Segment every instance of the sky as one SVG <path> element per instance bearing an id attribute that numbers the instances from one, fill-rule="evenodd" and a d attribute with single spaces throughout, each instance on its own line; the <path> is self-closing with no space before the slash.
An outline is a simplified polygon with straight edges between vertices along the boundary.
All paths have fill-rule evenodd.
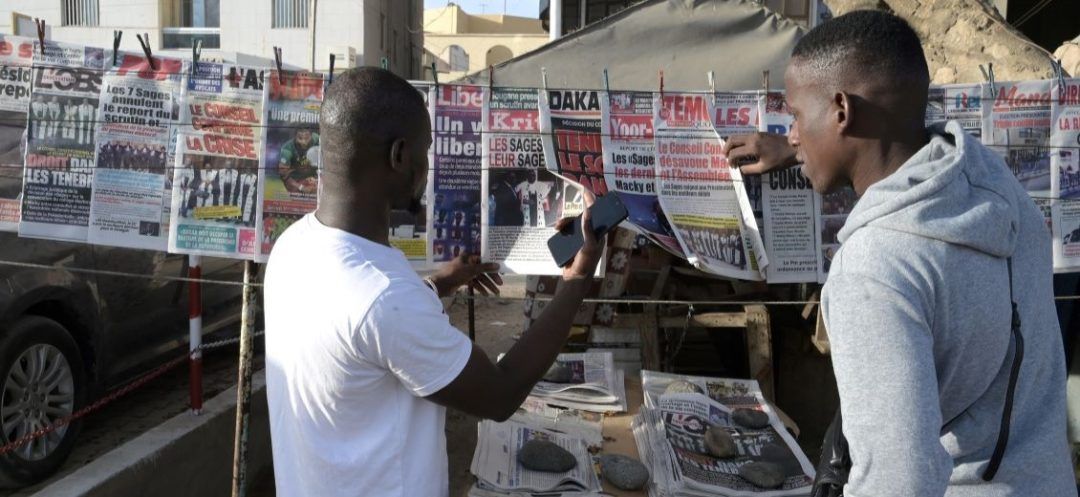
<path id="1" fill-rule="evenodd" d="M 538 16 L 539 0 L 452 0 L 469 14 L 499 14 L 504 12 L 504 4 L 506 14 L 511 15 L 535 18 Z M 443 7 L 447 5 L 448 0 L 424 0 L 424 9 Z"/>

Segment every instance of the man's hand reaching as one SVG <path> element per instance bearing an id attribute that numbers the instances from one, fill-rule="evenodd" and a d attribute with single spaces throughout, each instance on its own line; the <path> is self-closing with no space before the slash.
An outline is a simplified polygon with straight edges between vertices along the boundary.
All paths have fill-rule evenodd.
<path id="1" fill-rule="evenodd" d="M 732 136 L 727 141 L 724 148 L 724 152 L 727 156 L 732 167 L 738 167 L 741 173 L 755 175 L 786 168 L 797 165 L 796 156 L 796 150 L 788 143 L 788 138 L 782 135 L 762 132 Z"/>
<path id="2" fill-rule="evenodd" d="M 442 266 L 439 271 L 429 278 L 437 287 L 440 298 L 449 296 L 461 286 L 467 284 L 483 296 L 498 295 L 500 292 L 498 287 L 504 283 L 498 273 L 500 265 L 496 263 L 480 263 L 480 256 L 463 254 Z"/>

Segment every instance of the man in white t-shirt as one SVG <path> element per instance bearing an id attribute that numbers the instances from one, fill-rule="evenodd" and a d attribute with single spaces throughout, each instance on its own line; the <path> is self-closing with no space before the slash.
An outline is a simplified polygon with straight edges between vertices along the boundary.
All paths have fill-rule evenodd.
<path id="1" fill-rule="evenodd" d="M 445 432 L 445 405 L 486 419 L 508 419 L 553 362 L 564 343 L 603 249 L 588 229 L 583 249 L 565 270 L 555 298 L 497 365 L 450 323 L 439 299 L 467 283 L 484 293 L 497 293 L 498 274 L 488 284 L 479 276 L 499 270 L 496 264 L 479 264 L 477 257 L 465 255 L 452 261 L 425 281 L 418 277 L 403 254 L 389 245 L 389 214 L 393 208 L 419 212 L 428 173 L 427 152 L 433 140 L 425 102 L 410 84 L 385 70 L 367 67 L 349 70 L 334 77 L 321 109 L 322 184 L 317 211 L 292 224 L 279 238 L 269 258 L 265 280 L 266 362 L 267 390 L 277 495 L 281 497 L 315 496 L 444 497 L 449 494 Z"/>

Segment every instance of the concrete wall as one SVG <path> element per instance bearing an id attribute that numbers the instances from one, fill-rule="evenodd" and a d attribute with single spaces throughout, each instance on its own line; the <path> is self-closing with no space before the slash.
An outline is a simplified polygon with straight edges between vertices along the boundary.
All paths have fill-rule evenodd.
<path id="1" fill-rule="evenodd" d="M 158 497 L 176 497 L 229 495 L 232 483 L 232 467 L 235 421 L 236 387 L 225 391 L 204 404 L 204 411 L 199 417 L 184 413 L 104 455 L 64 478 L 39 491 L 34 497 L 107 497 L 144 495 Z M 249 435 L 247 473 L 249 486 L 268 474 L 272 464 L 264 374 L 260 372 L 253 377 Z"/>

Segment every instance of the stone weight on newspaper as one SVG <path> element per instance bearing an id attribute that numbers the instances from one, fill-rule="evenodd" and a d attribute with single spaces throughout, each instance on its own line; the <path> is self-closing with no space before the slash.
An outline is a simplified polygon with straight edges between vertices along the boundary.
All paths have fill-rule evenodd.
<path id="1" fill-rule="evenodd" d="M 547 372 L 542 379 L 544 381 L 556 383 L 569 383 L 573 378 L 573 371 L 568 367 L 560 363 L 556 362 Z"/>
<path id="2" fill-rule="evenodd" d="M 708 453 L 718 458 L 730 458 L 738 455 L 737 447 L 731 434 L 725 429 L 719 426 L 710 426 L 707 430 L 704 437 L 704 442 Z"/>
<path id="3" fill-rule="evenodd" d="M 757 410 L 740 408 L 735 410 L 732 415 L 733 421 L 737 424 L 744 427 L 754 429 L 762 429 L 768 427 L 770 423 L 769 417 L 766 413 Z"/>
<path id="4" fill-rule="evenodd" d="M 606 454 L 599 457 L 602 476 L 609 482 L 620 489 L 630 491 L 639 490 L 645 486 L 649 479 L 649 471 L 642 463 L 635 459 L 621 455 Z"/>
<path id="5" fill-rule="evenodd" d="M 668 385 L 664 390 L 664 394 L 691 393 L 704 394 L 704 391 L 697 385 L 688 381 L 682 380 L 675 380 Z"/>
<path id="6" fill-rule="evenodd" d="M 775 464 L 766 462 L 752 462 L 739 467 L 739 473 L 740 477 L 759 487 L 766 489 L 772 489 L 780 487 L 783 483 L 785 478 L 781 467 Z"/>
<path id="7" fill-rule="evenodd" d="M 545 472 L 565 472 L 574 468 L 577 464 L 575 457 L 569 452 L 553 442 L 535 439 L 526 442 L 518 452 L 517 459 L 526 469 Z"/>

